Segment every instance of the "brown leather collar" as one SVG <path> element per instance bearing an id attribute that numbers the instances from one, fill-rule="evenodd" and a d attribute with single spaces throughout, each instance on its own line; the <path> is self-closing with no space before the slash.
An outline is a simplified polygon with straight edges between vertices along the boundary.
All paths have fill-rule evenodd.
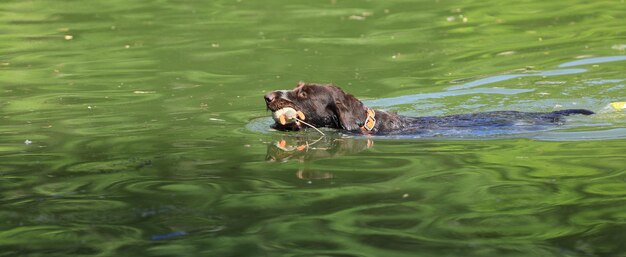
<path id="1" fill-rule="evenodd" d="M 363 133 L 367 133 L 371 132 L 374 127 L 375 127 L 376 123 L 375 115 L 375 111 L 369 108 L 367 110 L 367 117 L 365 121 L 363 126 L 360 127 Z"/>

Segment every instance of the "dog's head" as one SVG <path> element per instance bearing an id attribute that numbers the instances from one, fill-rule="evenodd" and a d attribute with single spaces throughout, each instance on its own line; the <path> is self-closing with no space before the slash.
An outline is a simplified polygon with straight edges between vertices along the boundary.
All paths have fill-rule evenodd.
<path id="1" fill-rule="evenodd" d="M 275 112 L 283 108 L 289 107 L 302 112 L 305 117 L 305 121 L 310 124 L 317 127 L 325 127 L 349 130 L 356 130 L 365 122 L 367 109 L 358 99 L 351 95 L 346 93 L 340 88 L 330 84 L 326 85 L 300 82 L 293 90 L 280 90 L 271 92 L 265 95 L 266 106 L 270 111 Z M 295 123 L 291 123 L 284 125 L 277 123 L 273 127 L 280 130 L 299 130 L 302 125 Z"/>

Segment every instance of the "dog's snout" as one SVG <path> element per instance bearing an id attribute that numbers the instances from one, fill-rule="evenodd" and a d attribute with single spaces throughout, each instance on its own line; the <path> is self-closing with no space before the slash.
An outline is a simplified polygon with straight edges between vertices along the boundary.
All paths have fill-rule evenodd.
<path id="1" fill-rule="evenodd" d="M 269 93 L 264 96 L 266 103 L 268 104 L 275 100 L 275 99 L 279 97 L 279 92 L 274 91 Z"/>

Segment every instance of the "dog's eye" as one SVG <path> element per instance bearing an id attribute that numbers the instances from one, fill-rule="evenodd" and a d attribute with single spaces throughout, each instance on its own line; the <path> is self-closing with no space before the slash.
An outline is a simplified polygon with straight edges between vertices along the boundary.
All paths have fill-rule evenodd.
<path id="1" fill-rule="evenodd" d="M 306 98 L 307 97 L 307 93 L 303 91 L 300 91 L 298 94 L 299 97 L 302 98 Z"/>

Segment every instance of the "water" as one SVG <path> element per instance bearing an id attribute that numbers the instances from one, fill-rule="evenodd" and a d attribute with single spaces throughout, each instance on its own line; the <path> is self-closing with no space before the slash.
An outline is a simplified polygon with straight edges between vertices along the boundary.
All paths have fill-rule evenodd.
<path id="1" fill-rule="evenodd" d="M 624 1 L 375 1 L 244 1 L 8 1 L 0 4 L 0 256 L 625 256 L 626 222 L 626 113 L 604 109 L 611 102 L 626 101 Z M 566 125 L 551 130 L 487 137 L 372 138 L 347 136 L 330 130 L 322 139 L 315 133 L 282 133 L 266 129 L 271 122 L 261 97 L 270 90 L 293 88 L 298 81 L 333 82 L 373 106 L 416 116 L 502 110 L 548 111 L 565 108 L 587 108 L 600 113 L 590 117 L 571 117 Z"/>

